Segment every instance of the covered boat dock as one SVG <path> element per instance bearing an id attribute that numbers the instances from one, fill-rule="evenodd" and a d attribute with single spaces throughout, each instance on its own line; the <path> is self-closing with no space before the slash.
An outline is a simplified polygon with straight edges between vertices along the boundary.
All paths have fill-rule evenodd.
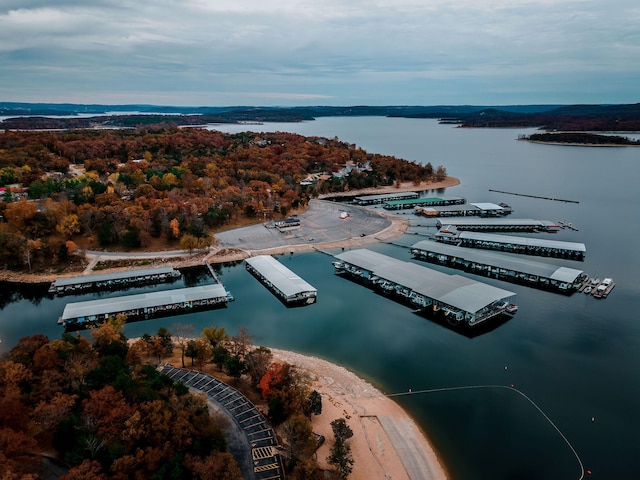
<path id="1" fill-rule="evenodd" d="M 253 275 L 280 299 L 286 306 L 307 305 L 315 303 L 317 296 L 317 290 L 303 279 L 294 273 L 271 256 L 267 255 L 261 255 L 245 259 L 247 270 Z"/>
<path id="2" fill-rule="evenodd" d="M 453 206 L 431 206 L 427 208 L 416 208 L 416 214 L 428 217 L 451 217 L 464 216 L 491 217 L 504 216 L 512 213 L 513 209 L 509 206 L 503 203 L 499 204 L 489 203 L 484 202 L 482 203 L 465 203 Z"/>
<path id="3" fill-rule="evenodd" d="M 422 311 L 441 312 L 451 324 L 474 326 L 507 312 L 515 293 L 498 288 L 457 275 L 450 275 L 410 262 L 400 260 L 366 249 L 356 249 L 336 255 L 337 261 L 333 263 L 337 273 L 348 276 L 379 289 L 384 293 L 404 300 Z"/>
<path id="4" fill-rule="evenodd" d="M 180 277 L 181 273 L 173 267 L 168 266 L 148 269 L 128 270 L 121 272 L 98 274 L 74 277 L 62 278 L 55 280 L 51 285 L 49 289 L 49 293 L 55 293 L 61 296 L 89 290 L 98 290 L 120 288 L 144 284 L 152 284 L 172 281 Z"/>
<path id="5" fill-rule="evenodd" d="M 383 203 L 387 201 L 407 199 L 417 199 L 420 195 L 416 192 L 395 192 L 393 193 L 369 195 L 355 197 L 354 202 L 360 205 L 370 205 L 379 204 Z"/>
<path id="6" fill-rule="evenodd" d="M 80 329 L 99 324 L 110 318 L 119 315 L 125 315 L 128 321 L 142 320 L 166 316 L 171 316 L 201 310 L 207 310 L 219 307 L 225 306 L 228 300 L 228 293 L 221 284 L 214 284 L 125 296 L 114 297 L 67 304 L 57 323 L 71 329 Z"/>
<path id="7" fill-rule="evenodd" d="M 426 197 L 394 200 L 390 200 L 383 202 L 383 208 L 390 210 L 407 209 L 422 206 L 436 206 L 459 205 L 464 204 L 466 200 L 464 198 L 451 196 L 440 196 L 438 197 Z"/>
<path id="8" fill-rule="evenodd" d="M 525 219 L 487 218 L 457 218 L 453 219 L 445 218 L 436 218 L 436 224 L 438 228 L 447 227 L 453 227 L 460 231 L 464 230 L 471 231 L 512 231 L 533 232 L 537 231 L 546 232 L 557 232 L 561 227 L 557 224 L 553 222 L 545 220 Z"/>
<path id="9" fill-rule="evenodd" d="M 584 260 L 586 249 L 584 243 L 580 243 L 559 241 L 537 238 L 533 238 L 477 232 L 460 232 L 455 236 L 448 239 L 446 243 L 452 243 L 459 246 L 483 249 L 505 251 L 505 252 L 529 255 L 555 257 L 576 260 Z M 436 233 L 436 240 L 440 240 L 441 238 Z"/>
<path id="10" fill-rule="evenodd" d="M 429 240 L 424 240 L 413 245 L 410 250 L 413 257 L 422 260 L 464 270 L 475 274 L 540 288 L 553 290 L 565 293 L 574 293 L 589 277 L 581 270 L 553 265 L 499 253 L 480 251 L 462 247 L 448 245 Z"/>

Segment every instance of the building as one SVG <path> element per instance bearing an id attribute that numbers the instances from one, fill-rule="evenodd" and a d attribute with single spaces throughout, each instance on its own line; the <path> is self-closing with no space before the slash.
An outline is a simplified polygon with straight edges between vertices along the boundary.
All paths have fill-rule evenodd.
<path id="1" fill-rule="evenodd" d="M 308 305 L 316 302 L 317 296 L 317 290 L 303 279 L 269 255 L 261 255 L 245 259 L 247 270 L 253 275 L 280 299 L 286 306 L 293 306 Z"/>

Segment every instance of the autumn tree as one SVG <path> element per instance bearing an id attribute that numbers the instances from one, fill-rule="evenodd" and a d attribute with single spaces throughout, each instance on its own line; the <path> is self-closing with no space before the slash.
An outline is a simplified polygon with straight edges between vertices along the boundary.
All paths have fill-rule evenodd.
<path id="1" fill-rule="evenodd" d="M 266 373 L 269 366 L 272 362 L 273 356 L 271 350 L 266 347 L 261 346 L 250 351 L 245 357 L 246 370 L 251 379 L 251 383 L 254 388 L 258 388 L 260 381 Z"/>
<path id="2" fill-rule="evenodd" d="M 80 225 L 78 215 L 74 214 L 65 216 L 57 225 L 56 229 L 64 238 L 66 240 L 72 236 L 80 231 Z"/>
<path id="3" fill-rule="evenodd" d="M 285 421 L 282 426 L 283 435 L 287 443 L 287 449 L 289 458 L 295 461 L 302 461 L 311 457 L 315 449 L 315 440 L 313 436 L 312 428 L 310 420 L 304 414 L 294 414 Z"/>

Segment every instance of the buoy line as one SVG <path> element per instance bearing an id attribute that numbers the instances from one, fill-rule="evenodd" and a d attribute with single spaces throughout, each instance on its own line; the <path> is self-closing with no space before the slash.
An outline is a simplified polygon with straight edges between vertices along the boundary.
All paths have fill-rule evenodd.
<path id="1" fill-rule="evenodd" d="M 543 410 L 529 397 L 523 392 L 513 386 L 501 385 L 473 385 L 469 386 L 446 387 L 420 390 L 415 390 L 409 389 L 409 391 L 390 394 L 385 395 L 388 397 L 393 397 L 411 395 L 431 393 L 445 392 L 461 390 L 486 389 L 505 389 L 513 391 L 517 393 L 527 400 L 547 421 L 556 431 L 568 446 L 574 455 L 578 463 L 580 470 L 580 474 L 577 480 L 583 480 L 585 473 L 584 466 L 577 452 L 569 440 Z"/>

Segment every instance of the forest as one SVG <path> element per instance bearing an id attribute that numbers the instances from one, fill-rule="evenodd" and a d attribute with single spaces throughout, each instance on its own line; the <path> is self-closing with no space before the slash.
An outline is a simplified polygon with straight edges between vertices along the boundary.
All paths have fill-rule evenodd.
<path id="1" fill-rule="evenodd" d="M 76 253 L 83 248 L 137 249 L 157 245 L 188 250 L 207 247 L 214 241 L 214 231 L 263 220 L 283 218 L 292 211 L 305 208 L 310 199 L 320 194 L 407 182 L 439 181 L 447 176 L 444 168 L 371 153 L 336 138 L 307 137 L 289 133 L 250 133 L 228 134 L 196 128 L 154 127 L 134 129 L 97 129 L 54 132 L 6 131 L 0 135 L 0 268 L 33 272 L 54 268 L 59 272 L 78 260 Z"/>
<path id="2" fill-rule="evenodd" d="M 275 362 L 269 348 L 254 346 L 246 329 L 240 328 L 236 335 L 230 336 L 223 327 L 205 327 L 198 338 L 190 325 L 176 324 L 169 330 L 161 326 L 155 335 L 146 334 L 130 342 L 123 334 L 124 318 L 115 318 L 91 330 L 89 337 L 65 333 L 56 341 L 39 334 L 22 338 L 0 363 L 0 479 L 33 480 L 42 478 L 43 464 L 53 462 L 65 472 L 60 480 L 110 479 L 241 480 L 241 471 L 233 456 L 227 452 L 224 419 L 218 414 L 210 414 L 206 399 L 158 372 L 155 366 L 167 360 L 221 377 L 265 409 L 272 425 L 276 426 L 283 446 L 281 453 L 288 479 L 299 480 L 343 479 L 352 471 L 353 461 L 348 439 L 353 433 L 342 418 L 331 423 L 336 437 L 327 461 L 333 470 L 323 471 L 312 457 L 319 445 L 317 437 L 313 435 L 310 418 L 322 412 L 322 395 L 309 387 L 309 378 L 293 365 Z"/>
<path id="3" fill-rule="evenodd" d="M 634 146 L 640 146 L 640 141 L 631 139 L 620 135 L 601 135 L 583 132 L 558 132 L 556 133 L 550 132 L 548 133 L 537 133 L 521 137 L 520 139 L 536 142 L 567 144 L 590 145 L 601 145 Z"/>

